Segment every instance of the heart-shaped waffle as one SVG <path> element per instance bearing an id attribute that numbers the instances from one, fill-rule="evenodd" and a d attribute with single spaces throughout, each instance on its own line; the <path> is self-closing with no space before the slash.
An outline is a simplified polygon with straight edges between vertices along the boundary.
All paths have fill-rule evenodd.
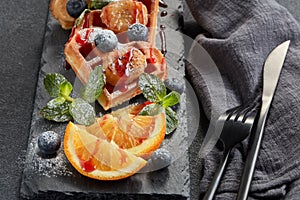
<path id="1" fill-rule="evenodd" d="M 137 83 L 139 75 L 144 72 L 155 74 L 163 80 L 167 78 L 167 69 L 164 55 L 154 46 L 159 0 L 145 0 L 141 1 L 129 0 L 121 0 L 119 1 L 111 2 L 100 10 L 89 10 L 83 13 L 76 21 L 69 39 L 65 46 L 65 52 L 66 60 L 70 65 L 80 80 L 85 84 L 87 81 L 91 72 L 96 66 L 101 65 L 105 68 L 106 82 L 103 92 L 99 98 L 99 102 L 105 110 L 120 104 L 141 93 Z M 106 52 L 100 50 L 96 48 L 95 37 L 103 30 L 113 30 L 117 34 L 118 44 L 112 51 Z M 130 41 L 127 35 L 127 28 L 134 23 L 144 24 L 148 30 L 148 36 L 146 41 Z"/>
<path id="2" fill-rule="evenodd" d="M 82 83 L 86 83 L 91 72 L 96 66 L 100 65 L 104 66 L 104 69 L 106 77 L 106 84 L 98 100 L 99 102 L 105 110 L 120 104 L 141 93 L 137 83 L 139 75 L 143 73 L 148 73 L 155 74 L 163 80 L 165 80 L 167 76 L 167 69 L 165 59 L 162 53 L 149 42 L 143 41 L 136 41 L 125 43 L 118 43 L 116 48 L 112 51 L 108 52 L 103 52 L 97 48 L 94 40 L 96 35 L 104 29 L 97 27 L 85 28 L 78 31 L 76 33 L 66 45 L 65 50 L 66 59 Z"/>

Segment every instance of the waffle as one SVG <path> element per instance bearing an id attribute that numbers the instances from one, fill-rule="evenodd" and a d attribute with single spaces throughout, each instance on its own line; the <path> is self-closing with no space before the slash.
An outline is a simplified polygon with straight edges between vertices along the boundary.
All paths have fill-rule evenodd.
<path id="1" fill-rule="evenodd" d="M 119 0 L 125 4 L 129 2 L 132 6 L 132 2 L 140 10 L 132 12 L 141 14 L 135 14 L 136 18 L 128 21 L 134 23 L 137 21 L 145 24 L 149 31 L 147 41 L 139 41 L 129 42 L 125 29 L 127 29 L 129 24 L 124 29 L 124 25 L 119 27 L 116 23 L 111 24 L 105 20 L 115 14 L 111 7 L 120 2 L 115 2 L 109 4 L 101 10 L 95 10 L 87 12 L 82 19 L 76 21 L 69 39 L 65 46 L 65 51 L 66 60 L 70 65 L 82 83 L 86 83 L 91 72 L 96 66 L 100 65 L 104 66 L 106 78 L 106 84 L 98 100 L 102 107 L 106 110 L 122 103 L 141 93 L 137 83 L 139 75 L 144 72 L 154 74 L 161 78 L 161 80 L 165 80 L 167 76 L 167 69 L 164 56 L 154 45 L 158 10 L 158 0 L 145 0 L 141 2 L 129 0 Z M 117 35 L 119 43 L 113 51 L 109 52 L 101 52 L 96 46 L 94 42 L 94 36 L 103 29 L 109 29 L 114 31 Z M 120 64 L 127 67 L 120 68 Z M 132 13 L 130 10 L 126 12 Z M 122 17 L 124 20 L 126 17 Z"/>
<path id="2" fill-rule="evenodd" d="M 120 2 L 133 2 L 135 4 L 130 6 L 137 10 L 136 13 L 139 13 L 139 17 L 134 18 L 132 22 L 133 23 L 137 21 L 144 24 L 148 27 L 149 32 L 148 33 L 148 42 L 154 44 L 155 40 L 157 22 L 157 18 L 159 9 L 159 0 L 142 0 L 138 1 L 132 0 L 120 0 Z M 121 32 L 126 32 L 128 28 L 128 25 L 124 27 L 120 30 L 116 30 L 115 26 L 111 25 L 109 28 L 106 24 L 113 24 L 112 21 L 113 21 L 111 9 L 109 9 L 109 6 L 105 6 L 102 10 L 91 10 L 85 14 L 82 20 L 78 19 L 75 22 L 71 33 L 70 38 L 79 30 L 84 28 L 99 27 L 112 30 L 119 35 L 123 33 Z M 129 42 L 119 37 L 119 38 L 120 42 Z M 108 5 L 118 4 L 119 2 L 113 2 Z M 59 0 L 64 1 L 66 0 Z M 123 6 L 126 7 L 126 5 Z"/>
<path id="3" fill-rule="evenodd" d="M 74 24 L 76 20 L 75 18 L 71 17 L 68 13 L 66 9 L 66 5 L 68 1 L 69 0 L 51 0 L 50 5 L 50 10 L 54 18 L 59 21 L 63 29 L 70 29 L 74 28 Z M 147 18 L 149 18 L 148 22 L 147 23 L 147 27 L 156 27 L 157 19 L 158 8 L 159 4 L 159 0 L 138 0 L 140 1 L 132 0 L 134 1 L 136 6 L 135 9 L 138 10 L 143 13 L 147 13 Z M 97 14 L 101 14 L 102 10 L 93 10 L 85 16 L 85 23 L 82 23 L 75 25 L 75 29 L 78 30 L 89 27 L 94 26 L 100 26 L 96 23 L 103 21 L 100 19 L 99 21 L 99 15 Z M 154 39 L 155 29 L 151 30 L 149 30 L 150 40 L 153 41 Z M 101 24 L 100 25 L 102 27 L 106 27 L 105 23 L 109 24 L 109 22 L 110 21 L 104 20 L 106 22 Z M 88 4 L 89 2 L 90 4 L 90 0 L 86 0 Z M 141 6 L 140 2 L 141 3 L 146 7 Z M 139 20 L 140 24 L 143 20 Z M 106 19 L 111 19 L 111 17 L 110 17 Z M 112 22 L 113 22 L 113 20 L 109 20 Z M 119 2 L 114 2 L 117 3 Z"/>
<path id="4" fill-rule="evenodd" d="M 51 12 L 53 17 L 57 20 L 58 20 L 61 25 L 63 29 L 71 29 L 73 26 L 76 19 L 70 16 L 67 11 L 66 9 L 66 5 L 68 0 L 51 0 L 50 5 L 50 10 Z"/>

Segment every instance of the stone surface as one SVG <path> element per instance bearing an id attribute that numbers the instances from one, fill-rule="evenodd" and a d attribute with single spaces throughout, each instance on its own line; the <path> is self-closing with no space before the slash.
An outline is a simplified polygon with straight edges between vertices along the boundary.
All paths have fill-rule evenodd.
<path id="1" fill-rule="evenodd" d="M 182 92 L 180 105 L 178 109 L 179 125 L 177 129 L 171 136 L 167 136 L 162 145 L 162 147 L 170 151 L 172 155 L 173 160 L 170 167 L 151 172 L 139 173 L 126 179 L 117 181 L 101 181 L 90 179 L 79 174 L 70 164 L 66 158 L 63 151 L 63 147 L 60 148 L 56 157 L 46 159 L 41 157 L 38 153 L 37 140 L 39 134 L 45 131 L 54 131 L 59 134 L 63 139 L 66 123 L 56 123 L 47 121 L 40 116 L 39 111 L 49 101 L 49 97 L 44 88 L 43 81 L 44 77 L 48 73 L 58 72 L 64 75 L 74 86 L 78 83 L 72 70 L 65 70 L 64 63 L 64 45 L 68 38 L 69 32 L 61 29 L 57 21 L 53 19 L 50 12 L 47 23 L 41 63 L 41 68 L 38 80 L 33 112 L 25 166 L 22 179 L 21 188 L 21 197 L 25 199 L 51 199 L 55 198 L 70 199 L 91 199 L 95 198 L 108 199 L 189 199 L 189 186 L 190 182 L 189 171 L 187 118 L 186 99 L 186 92 Z M 180 33 L 181 28 L 178 22 L 181 18 L 182 6 L 182 2 L 172 0 L 166 1 L 168 8 L 163 8 L 169 12 L 167 16 L 159 18 L 158 26 L 162 25 L 166 26 L 165 32 L 167 40 L 167 51 L 166 58 L 169 69 L 169 77 L 178 79 L 184 83 L 184 48 L 182 35 Z M 161 46 L 158 33 L 157 46 Z"/>
<path id="2" fill-rule="evenodd" d="M 48 3 L 37 0 L 23 1 L 18 0 L 14 1 L 0 1 L 0 16 L 1 20 L 0 39 L 0 119 L 0 135 L 1 139 L 0 158 L 0 200 L 12 200 L 19 199 L 19 188 L 22 172 L 24 167 L 23 163 L 26 152 L 29 131 L 37 78 L 42 49 L 45 26 L 45 22 L 47 17 Z"/>

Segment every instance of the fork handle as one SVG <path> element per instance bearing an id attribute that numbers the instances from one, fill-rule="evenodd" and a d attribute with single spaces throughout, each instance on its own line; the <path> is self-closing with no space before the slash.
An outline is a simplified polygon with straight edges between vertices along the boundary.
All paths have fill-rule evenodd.
<path id="1" fill-rule="evenodd" d="M 217 170 L 215 175 L 203 199 L 204 200 L 212 200 L 217 189 L 223 174 L 224 170 L 226 167 L 230 153 L 232 148 L 225 148 L 224 150 L 223 157 L 219 166 L 218 170 Z"/>

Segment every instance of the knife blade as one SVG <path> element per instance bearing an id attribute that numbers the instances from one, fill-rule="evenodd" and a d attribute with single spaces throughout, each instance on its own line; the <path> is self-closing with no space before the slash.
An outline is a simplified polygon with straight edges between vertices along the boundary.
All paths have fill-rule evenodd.
<path id="1" fill-rule="evenodd" d="M 261 144 L 263 136 L 264 128 L 267 116 L 277 85 L 280 75 L 283 64 L 290 44 L 290 40 L 289 40 L 282 43 L 275 48 L 268 56 L 265 62 L 263 72 L 263 80 L 262 103 L 260 113 L 250 149 L 249 148 L 248 154 L 243 172 L 241 181 L 237 197 L 237 200 L 246 200 L 247 198 L 253 175 L 257 158 Z"/>

